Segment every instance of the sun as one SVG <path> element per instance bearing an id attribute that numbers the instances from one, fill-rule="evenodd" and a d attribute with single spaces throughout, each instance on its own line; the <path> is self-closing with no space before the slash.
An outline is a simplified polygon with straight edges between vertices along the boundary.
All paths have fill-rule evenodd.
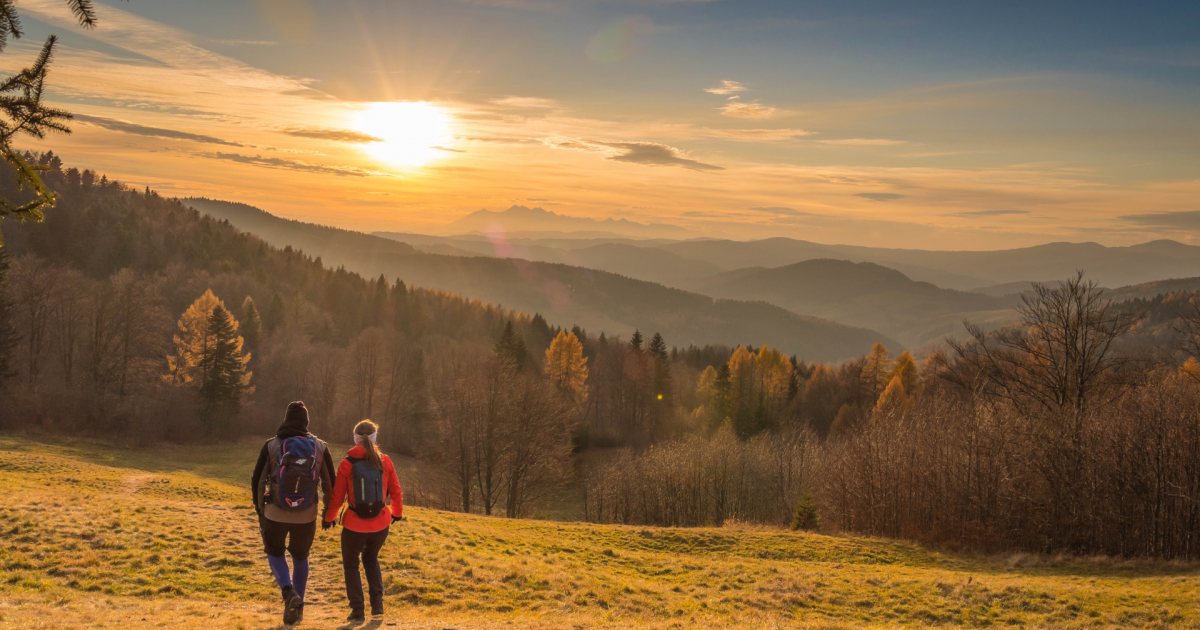
<path id="1" fill-rule="evenodd" d="M 444 108 L 425 102 L 376 102 L 369 105 L 359 113 L 353 125 L 356 130 L 381 140 L 365 144 L 366 151 L 383 162 L 402 167 L 417 167 L 447 155 L 446 148 L 453 140 L 451 116 Z"/>

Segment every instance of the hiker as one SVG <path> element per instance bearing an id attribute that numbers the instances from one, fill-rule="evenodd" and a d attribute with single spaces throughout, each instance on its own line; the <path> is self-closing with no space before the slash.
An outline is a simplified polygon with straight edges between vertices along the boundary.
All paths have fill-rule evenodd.
<path id="1" fill-rule="evenodd" d="M 383 587 L 378 555 L 388 535 L 391 523 L 402 520 L 403 502 L 402 490 L 392 462 L 388 456 L 381 453 L 376 445 L 378 426 L 369 420 L 363 420 L 354 427 L 353 436 L 355 445 L 339 465 L 330 507 L 325 517 L 325 526 L 331 526 L 344 502 L 347 508 L 342 518 L 341 547 L 347 594 L 351 610 L 347 621 L 365 621 L 363 592 L 359 568 L 360 556 L 367 578 L 372 616 L 383 615 Z"/>
<path id="2" fill-rule="evenodd" d="M 302 401 L 288 404 L 284 420 L 275 437 L 264 443 L 252 476 L 254 503 L 269 567 L 281 590 L 284 603 L 283 623 L 289 625 L 299 623 L 303 618 L 304 597 L 309 573 L 309 553 L 315 536 L 318 513 L 318 485 L 325 507 L 321 513 L 323 528 L 328 529 L 324 522 L 335 477 L 331 456 L 325 443 L 308 432 L 309 415 Z M 285 545 L 292 558 L 294 569 L 290 572 L 284 553 Z"/>

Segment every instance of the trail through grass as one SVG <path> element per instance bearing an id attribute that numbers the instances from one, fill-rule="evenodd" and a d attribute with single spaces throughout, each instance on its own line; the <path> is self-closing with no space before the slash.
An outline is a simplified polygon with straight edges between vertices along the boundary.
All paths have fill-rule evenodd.
<path id="1" fill-rule="evenodd" d="M 1200 628 L 1200 581 L 1191 565 L 1098 560 L 974 559 L 934 552 L 909 543 L 756 529 L 672 529 L 511 520 L 407 508 L 408 522 L 393 527 L 382 556 L 389 616 L 374 627 L 423 628 L 663 628 L 702 627 L 891 628 L 956 627 L 983 628 Z M 14 436 L 0 436 L 0 483 L 8 497 L 0 508 L 0 628 L 110 627 L 271 628 L 279 626 L 278 595 L 265 563 L 246 484 L 261 442 L 193 449 L 171 448 L 130 451 L 86 443 L 45 444 Z M 336 533 L 317 533 L 305 627 L 338 628 L 346 611 Z"/>

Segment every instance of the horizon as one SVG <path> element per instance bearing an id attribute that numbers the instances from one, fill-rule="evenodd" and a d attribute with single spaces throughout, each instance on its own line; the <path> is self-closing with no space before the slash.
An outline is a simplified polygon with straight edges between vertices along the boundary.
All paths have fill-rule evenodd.
<path id="1" fill-rule="evenodd" d="M 772 234 L 819 243 L 947 251 L 989 251 L 1065 241 L 1124 246 L 1162 239 L 1195 244 L 1200 215 L 1193 201 L 1200 192 L 1200 86 L 1189 28 L 1198 9 L 1183 3 L 1164 4 L 1159 11 L 1069 3 L 1038 11 L 1033 4 L 953 8 L 938 2 L 899 8 L 884 3 L 826 4 L 555 0 L 445 2 L 434 5 L 359 1 L 343 7 L 261 0 L 251 3 L 130 2 L 100 6 L 101 28 L 80 30 L 63 2 L 38 0 L 21 3 L 27 37 L 13 42 L 5 71 L 29 62 L 38 41 L 51 32 L 61 36 L 46 101 L 76 114 L 72 134 L 23 144 L 23 148 L 52 149 L 69 162 L 172 196 L 202 196 L 242 201 L 281 216 L 362 231 L 433 232 L 483 207 L 538 206 L 576 217 L 677 225 L 703 237 L 756 240 Z"/>

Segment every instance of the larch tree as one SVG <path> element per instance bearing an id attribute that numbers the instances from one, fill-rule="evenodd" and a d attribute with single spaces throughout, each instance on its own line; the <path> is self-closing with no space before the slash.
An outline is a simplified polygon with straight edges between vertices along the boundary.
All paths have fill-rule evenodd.
<path id="1" fill-rule="evenodd" d="M 209 317 L 217 306 L 225 307 L 209 288 L 183 314 L 177 324 L 179 331 L 173 338 L 175 349 L 174 355 L 168 357 L 168 372 L 163 379 L 176 385 L 188 385 L 197 383 L 200 388 L 204 388 L 206 373 L 204 366 L 208 365 L 214 342 L 210 334 Z"/>
<path id="2" fill-rule="evenodd" d="M 889 380 L 888 376 L 890 363 L 886 347 L 882 343 L 876 342 L 873 347 L 871 352 L 866 358 L 860 374 L 865 396 L 869 404 L 873 404 L 888 384 Z"/>
<path id="3" fill-rule="evenodd" d="M 551 343 L 545 354 L 544 372 L 551 383 L 569 400 L 578 405 L 582 405 L 587 399 L 588 392 L 587 385 L 588 370 L 587 363 L 588 359 L 583 356 L 583 346 L 575 334 L 561 331 Z"/>

